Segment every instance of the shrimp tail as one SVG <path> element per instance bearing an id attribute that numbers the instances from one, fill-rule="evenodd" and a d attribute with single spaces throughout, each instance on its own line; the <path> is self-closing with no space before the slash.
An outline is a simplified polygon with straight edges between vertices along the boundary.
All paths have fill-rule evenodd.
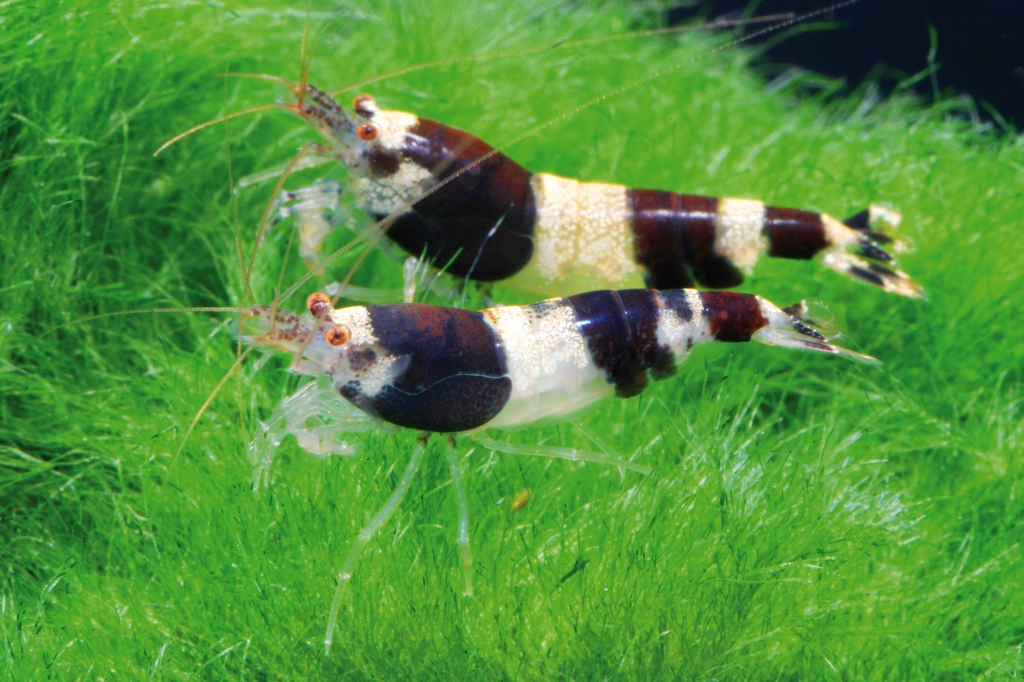
<path id="1" fill-rule="evenodd" d="M 752 334 L 751 339 L 769 345 L 833 354 L 858 362 L 880 366 L 880 361 L 871 356 L 855 352 L 835 344 L 820 330 L 823 326 L 819 321 L 809 315 L 809 308 L 805 300 L 784 308 L 779 308 L 759 297 L 761 305 L 761 311 L 768 324 Z"/>
<path id="2" fill-rule="evenodd" d="M 909 247 L 904 241 L 895 239 L 875 228 L 885 225 L 894 230 L 902 220 L 899 213 L 878 205 L 871 205 L 866 209 L 842 221 L 823 215 L 824 226 L 832 246 L 824 252 L 823 265 L 840 273 L 878 287 L 885 291 L 917 299 L 927 299 L 927 294 L 923 287 L 906 273 L 896 267 L 896 258 L 889 252 L 898 253 L 909 251 Z"/>

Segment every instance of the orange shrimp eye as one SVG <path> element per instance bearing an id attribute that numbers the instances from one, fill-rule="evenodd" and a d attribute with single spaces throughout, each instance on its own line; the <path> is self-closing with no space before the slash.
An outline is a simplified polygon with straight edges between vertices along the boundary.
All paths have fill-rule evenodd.
<path id="1" fill-rule="evenodd" d="M 359 125 L 356 131 L 357 136 L 362 140 L 367 142 L 376 140 L 380 133 L 380 129 L 376 124 L 370 123 L 364 123 Z"/>
<path id="2" fill-rule="evenodd" d="M 330 297 L 318 292 L 310 295 L 307 299 L 306 304 L 310 314 L 317 318 L 323 317 L 325 313 L 332 308 Z"/>
<path id="3" fill-rule="evenodd" d="M 325 338 L 328 343 L 333 346 L 341 346 L 348 342 L 350 338 L 350 333 L 344 327 L 336 326 L 327 330 L 325 334 Z"/>
<path id="4" fill-rule="evenodd" d="M 353 108 L 356 114 L 366 118 L 372 117 L 377 110 L 377 106 L 373 97 L 367 94 L 360 94 L 353 99 Z"/>

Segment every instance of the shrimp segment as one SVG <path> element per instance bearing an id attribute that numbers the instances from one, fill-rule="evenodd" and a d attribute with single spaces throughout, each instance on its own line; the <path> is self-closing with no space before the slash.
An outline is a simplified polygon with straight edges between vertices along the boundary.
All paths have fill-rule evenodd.
<path id="1" fill-rule="evenodd" d="M 545 173 L 532 173 L 472 134 L 407 112 L 380 110 L 370 95 L 356 96 L 351 115 L 323 91 L 307 85 L 308 95 L 301 104 L 287 107 L 313 126 L 352 174 L 358 203 L 376 221 L 415 201 L 414 209 L 403 212 L 387 231 L 388 238 L 414 257 L 425 254 L 429 262 L 454 276 L 484 282 L 510 280 L 507 284 L 524 290 L 563 295 L 596 288 L 620 288 L 641 285 L 665 290 L 700 285 L 711 288 L 731 288 L 741 283 L 761 256 L 806 260 L 821 255 L 825 266 L 895 294 L 922 299 L 925 291 L 905 273 L 895 268 L 895 258 L 880 246 L 891 239 L 874 228 L 884 224 L 895 227 L 900 216 L 875 205 L 845 221 L 799 209 L 768 206 L 759 201 L 691 195 L 612 184 L 582 182 Z M 319 249 L 319 237 L 304 241 L 304 256 Z M 434 192 L 424 192 L 444 181 Z"/>

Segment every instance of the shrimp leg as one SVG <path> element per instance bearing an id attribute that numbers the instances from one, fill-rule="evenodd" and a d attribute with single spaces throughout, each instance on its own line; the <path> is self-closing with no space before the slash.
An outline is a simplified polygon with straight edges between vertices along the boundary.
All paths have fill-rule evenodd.
<path id="1" fill-rule="evenodd" d="M 342 290 L 340 282 L 333 282 L 325 287 L 323 292 L 332 298 L 342 295 L 346 299 L 361 302 L 379 304 L 394 302 L 400 299 L 407 303 L 413 302 L 419 286 L 446 301 L 455 301 L 459 296 L 459 291 L 440 282 L 439 273 L 414 256 L 408 256 L 403 263 L 403 288 L 399 290 L 368 288 L 349 284 Z"/>
<path id="2" fill-rule="evenodd" d="M 353 456 L 357 451 L 357 445 L 339 439 L 343 433 L 368 431 L 376 426 L 371 419 L 342 398 L 326 379 L 321 378 L 304 385 L 292 395 L 280 401 L 267 421 L 260 423 L 260 432 L 249 445 L 250 460 L 253 465 L 252 486 L 254 491 L 258 491 L 261 486 L 269 484 L 270 471 L 276 450 L 289 434 L 294 435 L 301 448 L 319 458 L 335 455 Z"/>
<path id="3" fill-rule="evenodd" d="M 346 588 L 354 572 L 363 549 L 376 533 L 394 514 L 407 492 L 411 482 L 418 470 L 428 436 L 424 435 L 414 448 L 408 464 L 395 489 L 381 508 L 358 534 L 338 575 L 336 588 L 331 606 L 325 638 L 325 653 L 329 655 L 341 603 Z"/>
<path id="4" fill-rule="evenodd" d="M 452 476 L 452 481 L 456 496 L 458 523 L 458 542 L 465 580 L 464 596 L 473 596 L 472 577 L 472 570 L 473 558 L 470 545 L 467 496 L 463 476 L 458 459 L 458 453 L 454 446 L 454 437 L 446 441 L 448 458 Z"/>
<path id="5" fill-rule="evenodd" d="M 649 474 L 654 470 L 650 467 L 631 462 L 606 454 L 575 449 L 541 445 L 515 444 L 498 441 L 481 435 L 472 435 L 474 439 L 483 446 L 492 450 L 508 454 L 527 455 L 565 459 L 573 461 L 587 461 L 614 467 L 632 470 L 645 475 Z"/>
<path id="6" fill-rule="evenodd" d="M 283 191 L 270 210 L 275 214 L 270 224 L 271 228 L 290 217 L 296 216 L 296 227 L 300 240 L 299 249 L 301 257 L 311 266 L 319 263 L 319 252 L 325 238 L 340 223 L 350 222 L 349 217 L 340 204 L 341 187 L 337 181 L 318 181 L 312 185 L 300 189 Z"/>
<path id="7" fill-rule="evenodd" d="M 610 457 L 619 460 L 625 461 L 615 450 L 602 439 L 591 429 L 582 422 L 578 421 L 573 423 L 587 438 L 603 452 Z M 624 480 L 625 476 L 625 467 L 619 464 L 618 469 L 620 480 Z"/>

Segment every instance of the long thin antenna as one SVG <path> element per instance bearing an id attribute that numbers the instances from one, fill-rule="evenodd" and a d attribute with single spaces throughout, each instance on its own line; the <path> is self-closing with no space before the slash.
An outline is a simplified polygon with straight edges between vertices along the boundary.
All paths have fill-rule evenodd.
<path id="1" fill-rule="evenodd" d="M 248 288 L 259 246 L 265 233 L 267 225 L 270 219 L 270 215 L 276 202 L 276 198 L 281 194 L 284 184 L 297 165 L 312 152 L 319 149 L 319 145 L 315 143 L 303 146 L 285 168 L 275 186 L 271 200 L 267 205 L 262 216 L 248 262 L 244 269 L 244 277 Z"/>
<path id="2" fill-rule="evenodd" d="M 431 68 L 463 63 L 522 56 L 556 50 L 635 38 L 679 33 L 717 28 L 729 28 L 744 25 L 788 20 L 796 17 L 795 13 L 789 12 L 778 14 L 711 22 L 702 24 L 672 27 L 629 32 L 608 36 L 600 36 L 556 43 L 532 48 L 527 48 L 441 59 L 408 66 L 347 85 L 328 93 L 333 96 L 385 80 Z"/>
<path id="3" fill-rule="evenodd" d="M 480 61 L 533 54 L 556 49 L 561 49 L 605 42 L 715 28 L 723 28 L 777 21 L 798 21 L 802 19 L 791 12 L 756 17 L 717 21 L 693 26 L 682 26 L 631 32 L 609 36 L 593 37 L 538 47 L 443 59 L 413 65 L 366 79 L 329 92 L 331 96 L 377 82 L 426 69 L 464 62 Z M 218 77 L 247 78 L 264 80 L 284 85 L 297 94 L 298 106 L 302 104 L 308 82 L 308 52 L 309 20 L 307 12 L 307 22 L 304 28 L 301 51 L 302 70 L 299 84 L 283 78 L 266 74 L 226 72 L 214 75 Z M 265 110 L 286 106 L 279 102 L 255 107 L 230 114 L 199 124 L 177 135 L 156 150 L 154 157 L 182 139 L 200 130 L 234 118 Z M 817 13 L 805 15 L 801 18 L 808 18 L 822 12 L 831 11 L 860 0 L 851 0 L 850 2 L 832 6 Z"/>
<path id="4" fill-rule="evenodd" d="M 173 137 L 158 148 L 153 154 L 154 157 L 159 156 L 162 152 L 182 139 L 198 131 L 229 120 L 254 113 L 267 110 L 284 108 L 288 105 L 281 103 L 273 103 L 271 104 L 261 105 L 225 115 L 217 118 L 197 125 Z"/>
<path id="5" fill-rule="evenodd" d="M 176 453 L 172 463 L 173 464 L 184 448 L 189 438 L 195 429 L 200 420 L 224 386 L 234 373 L 239 370 L 245 360 L 256 348 L 256 346 L 249 346 L 242 354 L 238 355 L 235 361 L 219 382 L 212 392 L 207 398 L 200 409 L 191 422 Z"/>
<path id="6" fill-rule="evenodd" d="M 234 236 L 237 263 L 240 271 L 244 271 L 245 264 L 237 199 L 233 174 L 230 128 L 230 123 L 225 123 L 225 152 L 229 186 L 229 194 L 232 213 L 232 228 Z M 243 393 L 242 374 L 238 372 L 237 392 L 239 416 L 239 427 L 245 432 L 245 415 L 242 397 Z M 248 278 L 243 278 L 243 303 L 250 304 L 254 303 Z M 236 343 L 236 357 L 240 357 L 243 353 L 243 337 L 239 333 Z M 225 94 L 227 94 L 227 82 L 225 81 Z"/>
<path id="7" fill-rule="evenodd" d="M 285 86 L 294 91 L 299 91 L 300 85 L 281 77 L 265 74 L 238 72 L 223 72 L 214 74 L 214 77 L 225 78 L 233 78 L 248 79 L 263 80 L 280 84 Z"/>
<path id="8" fill-rule="evenodd" d="M 308 44 L 310 25 L 310 16 L 311 12 L 310 3 L 307 3 L 307 15 L 303 30 L 300 53 L 300 78 L 299 89 L 297 95 L 297 105 L 301 109 L 308 84 L 309 64 L 307 57 Z"/>
<path id="9" fill-rule="evenodd" d="M 230 141 L 230 126 L 225 124 L 225 152 L 229 186 L 229 198 L 232 215 L 232 223 L 237 261 L 240 271 L 245 273 L 245 260 L 243 250 L 237 197 L 235 193 L 235 185 L 233 175 L 232 155 Z M 243 303 L 250 304 L 254 302 L 248 277 L 243 277 Z"/>
<path id="10" fill-rule="evenodd" d="M 96 321 L 96 320 L 121 316 L 145 314 L 180 313 L 206 312 L 229 313 L 237 313 L 246 314 L 250 312 L 250 308 L 209 306 L 199 307 L 161 308 L 144 309 L 103 313 L 84 317 L 69 321 L 47 330 L 41 334 L 40 338 L 66 327 L 83 323 Z"/>

